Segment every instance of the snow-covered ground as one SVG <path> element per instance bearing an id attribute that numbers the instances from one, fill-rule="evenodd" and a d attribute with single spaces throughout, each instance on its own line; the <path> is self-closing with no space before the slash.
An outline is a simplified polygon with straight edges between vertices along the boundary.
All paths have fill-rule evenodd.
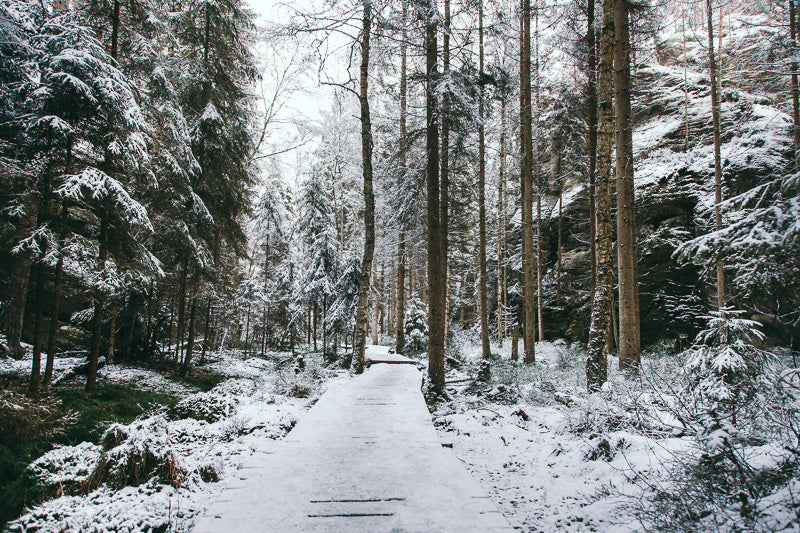
<path id="1" fill-rule="evenodd" d="M 609 382 L 599 394 L 585 393 L 584 349 L 561 342 L 536 343 L 536 365 L 511 364 L 508 346 L 491 350 L 500 355 L 491 365 L 491 379 L 485 383 L 472 382 L 480 363 L 480 346 L 471 336 L 456 331 L 455 349 L 448 353 L 464 360 L 460 367 L 447 372 L 449 400 L 436 405 L 432 414 L 440 441 L 454 452 L 513 526 L 526 531 L 640 531 L 655 487 L 670 489 L 677 460 L 690 461 L 697 449 L 697 440 L 676 417 L 671 393 L 683 386 L 682 357 L 669 352 L 645 354 L 641 378 L 631 379 L 616 372 L 616 359 L 609 360 Z M 278 440 L 290 430 L 323 391 L 340 388 L 348 373 L 324 368 L 314 359 L 308 357 L 303 370 L 269 360 L 222 353 L 208 366 L 231 377 L 206 393 L 177 392 L 183 399 L 174 408 L 152 413 L 128 425 L 114 425 L 106 431 L 101 443 L 57 448 L 30 464 L 29 473 L 60 496 L 27 511 L 8 527 L 12 532 L 33 531 L 190 531 L 196 518 L 218 497 L 223 485 L 237 479 L 237 473 L 255 452 L 278 450 Z M 725 522 L 708 523 L 708 529 L 735 531 L 752 524 L 757 531 L 794 531 L 800 523 L 797 479 L 791 479 L 750 506 L 748 521 L 736 518 L 746 511 L 732 503 Z M 750 465 L 774 468 L 786 455 L 774 441 L 746 447 Z M 143 370 L 111 366 L 104 374 L 107 378 L 159 389 L 162 379 Z M 86 494 L 80 488 L 97 487 Z"/>
<path id="2" fill-rule="evenodd" d="M 626 532 L 642 530 L 641 513 L 654 486 L 670 487 L 670 470 L 676 459 L 690 456 L 694 440 L 662 402 L 670 400 L 654 390 L 679 389 L 681 359 L 674 355 L 654 356 L 643 360 L 642 380 L 628 380 L 616 371 L 617 361 L 611 358 L 609 382 L 600 394 L 586 394 L 583 376 L 584 353 L 581 348 L 570 349 L 565 344 L 537 343 L 535 366 L 513 365 L 508 361 L 509 347 L 491 350 L 503 358 L 492 365 L 492 381 L 480 387 L 459 380 L 475 374 L 480 356 L 480 345 L 467 342 L 460 349 L 466 360 L 465 367 L 448 375 L 450 401 L 438 405 L 433 416 L 443 442 L 452 444 L 454 452 L 481 483 L 513 526 L 529 531 L 583 531 Z M 791 485 L 758 504 L 758 519 L 765 531 L 793 530 L 800 522 L 800 506 L 792 510 Z M 720 530 L 730 532 L 743 525 L 741 521 Z M 661 380 L 674 380 L 667 385 Z"/>
<path id="3" fill-rule="evenodd" d="M 58 447 L 33 462 L 28 470 L 43 487 L 55 487 L 54 492 L 65 494 L 27 510 L 19 519 L 9 524 L 9 531 L 59 532 L 63 531 L 106 532 L 188 531 L 195 517 L 214 499 L 219 487 L 215 481 L 234 476 L 241 463 L 257 445 L 261 450 L 287 433 L 329 383 L 337 379 L 336 373 L 322 368 L 316 360 L 307 360 L 303 371 L 296 373 L 293 368 L 278 370 L 271 361 L 252 357 L 246 359 L 231 353 L 220 356 L 208 366 L 231 377 L 207 392 L 194 392 L 151 371 L 110 365 L 101 375 L 105 378 L 175 394 L 184 397 L 172 410 L 154 412 L 127 425 L 113 425 L 104 434 L 101 445 L 90 443 Z M 97 487 L 84 496 L 79 487 Z M 25 365 L 3 361 L 5 366 Z"/>

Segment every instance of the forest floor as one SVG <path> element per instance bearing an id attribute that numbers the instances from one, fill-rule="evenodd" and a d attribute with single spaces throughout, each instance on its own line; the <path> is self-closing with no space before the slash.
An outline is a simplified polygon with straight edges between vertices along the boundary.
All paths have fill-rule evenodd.
<path id="1" fill-rule="evenodd" d="M 285 353 L 249 358 L 236 351 L 216 354 L 192 381 L 179 381 L 162 371 L 119 365 L 105 367 L 97 394 L 87 398 L 81 393 L 82 377 L 76 376 L 57 386 L 52 403 L 27 401 L 22 393 L 30 358 L 21 362 L 0 360 L 0 378 L 5 384 L 0 401 L 1 422 L 16 421 L 14 436 L 4 431 L 3 451 L 14 449 L 23 474 L 16 484 L 3 481 L 3 494 L 22 495 L 28 508 L 6 526 L 11 532 L 106 531 L 191 531 L 197 519 L 253 459 L 254 454 L 276 452 L 287 442 L 285 436 L 327 390 L 337 391 L 354 379 L 349 373 L 324 364 L 320 354 L 307 354 L 301 361 Z M 560 342 L 537 343 L 537 364 L 528 366 L 509 362 L 508 348 L 493 347 L 490 380 L 475 381 L 480 364 L 480 349 L 473 336 L 458 331 L 448 351 L 448 399 L 429 406 L 440 442 L 461 461 L 513 527 L 525 531 L 599 531 L 624 532 L 641 531 L 655 490 L 670 486 L 675 465 L 695 454 L 698 444 L 673 415 L 670 392 L 680 388 L 682 359 L 666 348 L 645 353 L 640 378 L 629 379 L 616 372 L 616 360 L 611 357 L 609 382 L 600 393 L 586 394 L 583 348 Z M 800 480 L 794 478 L 747 509 L 760 531 L 794 531 L 800 523 Z M 25 434 L 24 422 L 34 415 L 45 423 L 61 423 L 61 430 L 36 436 L 40 445 L 19 451 L 11 440 Z M 730 503 L 730 522 L 709 524 L 710 529 L 733 532 L 742 525 L 743 508 Z M 766 465 L 768 456 L 783 457 L 774 441 L 748 447 L 747 452 Z M 425 353 L 415 356 L 424 376 Z M 75 362 L 60 361 L 56 375 Z M 328 413 L 334 421 L 350 413 Z M 403 439 L 396 439 L 396 451 L 403 452 Z"/>

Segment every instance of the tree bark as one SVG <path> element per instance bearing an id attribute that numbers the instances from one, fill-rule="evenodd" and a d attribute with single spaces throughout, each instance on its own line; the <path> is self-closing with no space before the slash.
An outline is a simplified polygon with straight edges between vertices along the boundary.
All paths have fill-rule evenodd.
<path id="1" fill-rule="evenodd" d="M 379 345 L 378 323 L 379 304 L 379 295 L 375 295 L 373 299 L 373 304 L 371 316 L 372 343 L 375 345 Z M 375 264 L 373 261 L 373 277 L 377 280 L 377 269 L 375 268 Z"/>
<path id="2" fill-rule="evenodd" d="M 10 350 L 11 357 L 17 360 L 22 359 L 24 352 L 21 346 L 21 342 L 32 256 L 30 252 L 26 250 L 12 255 L 13 259 L 10 276 L 6 291 L 5 304 L 2 314 L 3 323 L 2 328 L 5 333 Z M 18 230 L 15 236 L 15 243 L 30 236 L 36 225 L 38 210 L 38 198 L 36 194 L 30 191 L 25 194 L 23 202 L 24 213 L 19 222 Z"/>
<path id="3" fill-rule="evenodd" d="M 478 199 L 479 209 L 479 291 L 482 356 L 485 360 L 491 355 L 490 349 L 488 323 L 487 262 L 485 187 L 485 131 L 483 122 L 484 118 L 484 92 L 483 87 L 484 65 L 484 38 L 483 15 L 483 0 L 478 0 L 478 19 L 479 29 L 478 33 L 479 49 L 479 125 L 478 129 L 479 147 Z"/>
<path id="4" fill-rule="evenodd" d="M 52 297 L 51 314 L 48 337 L 47 356 L 43 381 L 43 387 L 45 391 L 49 389 L 52 379 L 55 354 L 56 344 L 59 328 L 59 322 L 58 318 L 60 305 L 60 301 L 63 283 L 63 253 L 59 253 L 59 258 L 56 267 L 54 282 L 54 288 Z"/>
<path id="5" fill-rule="evenodd" d="M 398 261 L 397 284 L 396 325 L 396 352 L 401 355 L 405 350 L 404 320 L 405 306 L 405 233 L 401 231 L 400 236 L 400 242 L 398 246 Z"/>
<path id="6" fill-rule="evenodd" d="M 43 340 L 42 335 L 43 311 L 44 306 L 43 301 L 44 266 L 40 263 L 36 268 L 36 286 L 34 292 L 34 304 L 36 307 L 35 311 L 33 341 L 33 356 L 29 390 L 30 395 L 34 397 L 38 396 L 41 379 L 41 360 L 42 344 Z"/>
<path id="7" fill-rule="evenodd" d="M 449 285 L 448 281 L 449 221 L 449 199 L 450 179 L 449 166 L 450 144 L 450 126 L 451 104 L 449 91 L 444 91 L 442 97 L 441 138 L 441 161 L 440 218 L 442 250 L 441 255 L 444 289 L 444 319 L 443 342 L 446 343 L 449 329 Z M 444 0 L 444 19 L 442 56 L 443 62 L 443 76 L 450 77 L 450 43 L 451 23 L 450 0 Z"/>
<path id="8" fill-rule="evenodd" d="M 598 127 L 597 60 L 597 49 L 595 33 L 595 0 L 587 0 L 587 37 L 588 59 L 587 109 L 588 134 L 587 139 L 589 186 L 589 232 L 590 254 L 590 302 L 593 307 L 597 278 L 596 222 L 596 207 L 595 203 Z"/>
<path id="9" fill-rule="evenodd" d="M 556 274 L 556 303 L 560 306 L 562 302 L 562 287 L 561 283 L 563 246 L 562 247 L 563 203 L 563 181 L 561 175 L 563 159 L 563 135 L 559 137 L 558 151 L 555 170 L 555 177 L 558 182 L 559 189 L 558 210 L 557 235 L 557 251 Z"/>
<path id="10" fill-rule="evenodd" d="M 363 188 L 365 205 L 364 218 L 365 236 L 356 320 L 356 332 L 355 347 L 356 362 L 355 370 L 357 374 L 364 371 L 367 328 L 367 308 L 369 300 L 370 277 L 372 268 L 375 240 L 375 201 L 373 187 L 373 180 L 372 157 L 373 143 L 368 93 L 368 84 L 372 7 L 371 0 L 364 0 L 362 23 L 360 81 L 360 92 L 362 156 Z"/>
<path id="11" fill-rule="evenodd" d="M 793 130 L 795 169 L 796 172 L 800 172 L 800 90 L 798 80 L 798 65 L 797 61 L 790 62 L 791 78 L 792 105 L 793 125 Z M 789 0 L 789 15 L 790 37 L 791 48 L 790 52 L 793 58 L 798 54 L 797 30 L 797 16 L 795 4 L 795 0 Z"/>
<path id="12" fill-rule="evenodd" d="M 499 173 L 498 184 L 498 211 L 497 254 L 497 314 L 498 344 L 499 348 L 503 347 L 504 328 L 503 319 L 503 315 L 504 307 L 503 303 L 504 285 L 504 275 L 505 263 L 503 251 L 503 245 L 505 226 L 504 188 L 505 184 L 505 96 L 501 101 L 501 110 L 500 149 Z"/>
<path id="13" fill-rule="evenodd" d="M 628 0 L 616 0 L 614 21 L 616 40 L 614 51 L 616 136 L 617 234 L 618 268 L 619 272 L 619 336 L 617 343 L 620 371 L 637 371 L 640 363 L 640 326 L 636 231 L 636 219 L 631 115 L 630 44 L 628 16 Z"/>
<path id="14" fill-rule="evenodd" d="M 435 0 L 426 0 L 422 5 L 426 12 L 422 14 L 425 26 L 426 74 L 426 151 L 427 161 L 426 170 L 427 192 L 427 260 L 429 309 L 429 348 L 428 352 L 429 364 L 428 372 L 431 386 L 436 389 L 443 390 L 445 383 L 444 353 L 445 305 L 446 294 L 443 267 L 444 256 L 443 249 L 443 232 L 440 218 L 439 149 L 436 85 L 438 52 L 437 45 L 438 17 Z"/>
<path id="15" fill-rule="evenodd" d="M 107 363 L 113 363 L 114 361 L 115 342 L 118 313 L 118 304 L 114 302 L 111 309 L 111 316 L 109 330 L 107 357 Z"/>
<path id="16" fill-rule="evenodd" d="M 206 316 L 204 329 L 203 344 L 201 352 L 200 365 L 205 365 L 206 356 L 209 346 L 210 323 L 211 319 L 212 309 L 212 300 L 210 296 L 209 296 L 207 304 Z"/>
<path id="17" fill-rule="evenodd" d="M 538 341 L 544 341 L 543 315 L 542 264 L 542 253 L 541 246 L 542 234 L 541 201 L 543 193 L 543 184 L 544 174 L 541 168 L 541 162 L 538 147 L 539 143 L 535 142 L 536 154 L 534 158 L 536 165 L 537 188 L 536 201 L 536 279 L 537 289 L 536 294 L 538 329 Z M 539 6 L 537 1 L 535 8 L 535 56 L 534 70 L 536 82 L 535 99 L 536 118 L 538 123 L 541 111 L 540 98 L 541 86 L 539 56 Z"/>
<path id="18" fill-rule="evenodd" d="M 532 167 L 533 163 L 531 91 L 531 41 L 530 37 L 531 7 L 530 0 L 522 0 L 522 16 L 521 63 L 520 67 L 521 83 L 520 99 L 521 107 L 521 129 L 522 151 L 521 176 L 522 202 L 522 258 L 523 280 L 523 318 L 524 362 L 530 364 L 535 362 L 535 330 L 536 296 L 534 276 L 533 225 L 532 217 L 533 189 Z"/>
<path id="19" fill-rule="evenodd" d="M 684 151 L 688 151 L 689 147 L 689 133 L 688 92 L 687 56 L 685 22 L 685 13 L 682 8 L 682 20 L 681 18 L 682 30 L 683 58 L 684 86 L 684 130 L 685 135 L 684 140 Z"/>
<path id="20" fill-rule="evenodd" d="M 89 366 L 85 388 L 86 393 L 90 393 L 94 391 L 96 387 L 96 381 L 100 348 L 101 344 L 102 318 L 102 313 L 105 296 L 102 292 L 98 292 L 95 301 L 91 335 L 91 345 L 89 357 Z M 100 225 L 98 265 L 102 268 L 107 257 L 107 244 L 108 223 L 105 218 L 101 218 Z"/>
<path id="21" fill-rule="evenodd" d="M 598 392 L 607 379 L 607 363 L 606 342 L 611 326 L 611 314 L 613 283 L 613 276 L 611 210 L 611 193 L 610 188 L 612 160 L 612 146 L 614 138 L 613 105 L 612 98 L 614 41 L 615 37 L 614 18 L 614 0 L 604 0 L 601 35 L 598 98 L 599 102 L 598 111 L 598 162 L 599 170 L 596 181 L 597 283 L 593 301 L 586 367 L 587 387 L 590 392 Z"/>
<path id="22" fill-rule="evenodd" d="M 186 352 L 181 369 L 181 374 L 184 378 L 189 374 L 195 341 L 195 331 L 197 304 L 197 284 L 198 282 L 196 273 L 194 277 L 191 306 L 189 316 L 188 335 Z"/>
<path id="23" fill-rule="evenodd" d="M 720 106 L 718 84 L 718 75 L 714 47 L 712 0 L 706 0 L 706 8 L 708 35 L 709 39 L 708 46 L 708 54 L 711 85 L 712 116 L 714 149 L 715 181 L 715 228 L 717 232 L 722 229 L 722 217 L 720 205 L 722 201 L 721 137 L 720 132 Z M 716 262 L 717 286 L 717 306 L 721 311 L 725 306 L 725 292 L 724 265 L 722 259 L 718 258 Z"/>
<path id="24" fill-rule="evenodd" d="M 518 324 L 514 324 L 512 331 L 511 359 L 513 361 L 517 361 L 519 357 L 518 352 L 519 327 Z"/>

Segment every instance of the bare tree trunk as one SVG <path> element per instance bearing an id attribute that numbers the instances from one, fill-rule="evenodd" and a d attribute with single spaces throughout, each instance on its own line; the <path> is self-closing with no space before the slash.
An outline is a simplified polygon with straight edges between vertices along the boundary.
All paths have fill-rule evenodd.
<path id="1" fill-rule="evenodd" d="M 449 260 L 449 199 L 450 177 L 449 171 L 450 123 L 451 105 L 449 92 L 445 91 L 442 96 L 441 141 L 441 160 L 440 219 L 442 246 L 441 258 L 444 283 L 444 323 L 443 342 L 446 343 L 449 332 L 449 280 L 448 276 Z M 443 57 L 443 76 L 450 77 L 450 43 L 451 23 L 450 0 L 444 0 L 444 20 L 442 53 Z"/>
<path id="2" fill-rule="evenodd" d="M 427 163 L 426 170 L 427 192 L 427 264 L 429 295 L 429 348 L 428 352 L 429 364 L 428 372 L 431 386 L 443 390 L 445 382 L 444 355 L 445 303 L 446 296 L 443 263 L 445 257 L 440 207 L 439 137 L 436 88 L 438 52 L 437 45 L 437 34 L 438 16 L 435 0 L 427 0 L 422 5 L 426 12 L 422 14 L 425 25 L 426 73 L 426 147 Z"/>
<path id="3" fill-rule="evenodd" d="M 212 300 L 210 295 L 207 302 L 206 316 L 204 329 L 203 344 L 201 352 L 200 365 L 204 365 L 206 360 L 206 355 L 210 345 L 209 344 L 210 327 L 212 308 Z"/>
<path id="4" fill-rule="evenodd" d="M 36 305 L 34 323 L 33 348 L 33 355 L 31 374 L 29 386 L 29 392 L 31 396 L 36 397 L 39 393 L 39 387 L 41 379 L 41 360 L 42 344 L 43 302 L 44 266 L 40 264 L 36 267 L 36 286 L 34 292 L 34 305 Z"/>
<path id="5" fill-rule="evenodd" d="M 111 317 L 109 331 L 109 335 L 107 355 L 107 363 L 113 363 L 114 361 L 115 342 L 116 332 L 118 313 L 118 304 L 116 301 L 112 304 L 111 313 Z"/>
<path id="6" fill-rule="evenodd" d="M 367 310 L 375 241 L 375 201 L 373 187 L 373 181 L 372 156 L 373 144 L 368 92 L 368 84 L 372 7 L 371 0 L 364 0 L 363 8 L 361 46 L 360 87 L 359 97 L 361 112 L 361 127 L 363 186 L 365 206 L 364 216 L 365 232 L 364 249 L 356 318 L 356 337 L 354 345 L 354 351 L 356 355 L 355 372 L 360 373 L 364 371 L 367 328 Z"/>
<path id="7" fill-rule="evenodd" d="M 630 44 L 627 0 L 616 0 L 615 11 L 615 22 L 616 41 L 614 49 L 616 136 L 617 234 L 618 268 L 619 272 L 619 332 L 617 342 L 620 370 L 637 372 L 640 362 L 640 327 L 636 232 L 636 220 L 631 113 Z"/>
<path id="8" fill-rule="evenodd" d="M 479 291 L 480 313 L 482 356 L 485 360 L 491 355 L 490 350 L 488 322 L 488 312 L 486 240 L 485 174 L 485 134 L 483 122 L 484 114 L 483 75 L 484 69 L 484 39 L 483 16 L 483 0 L 478 0 L 479 48 L 479 121 L 478 133 L 479 143 L 478 149 L 479 153 L 478 193 L 479 217 Z"/>
<path id="9" fill-rule="evenodd" d="M 183 339 L 185 323 L 185 319 L 187 272 L 188 259 L 184 259 L 182 267 L 179 295 L 179 300 L 178 319 L 176 327 L 177 331 L 177 335 L 174 358 L 175 358 L 175 367 L 177 370 L 183 351 Z M 249 320 L 249 306 L 248 308 L 248 322 Z M 241 335 L 238 343 L 241 344 Z"/>
<path id="10" fill-rule="evenodd" d="M 685 128 L 684 151 L 688 151 L 689 147 L 689 133 L 688 92 L 687 56 L 685 23 L 685 13 L 682 8 L 682 17 L 681 21 L 682 27 L 683 61 L 684 81 L 684 108 Z"/>
<path id="11" fill-rule="evenodd" d="M 102 313 L 105 296 L 102 292 L 98 292 L 95 301 L 91 335 L 91 345 L 89 357 L 89 365 L 86 382 L 85 390 L 88 393 L 95 391 L 101 341 L 102 319 Z M 101 218 L 100 225 L 98 265 L 103 265 L 107 257 L 108 222 L 103 218 Z"/>
<path id="12" fill-rule="evenodd" d="M 503 243 L 505 224 L 504 190 L 505 182 L 505 97 L 501 101 L 500 157 L 499 167 L 498 190 L 498 206 L 497 210 L 498 214 L 497 249 L 497 316 L 498 344 L 499 348 L 503 348 L 504 326 L 503 322 L 504 266 Z"/>
<path id="13" fill-rule="evenodd" d="M 514 324 L 512 331 L 511 361 L 517 361 L 519 357 L 518 352 L 519 327 L 518 324 Z"/>
<path id="14" fill-rule="evenodd" d="M 54 282 L 54 289 L 51 307 L 51 315 L 49 328 L 47 354 L 43 384 L 44 391 L 48 390 L 52 380 L 56 344 L 59 328 L 59 323 L 58 319 L 63 281 L 63 253 L 60 253 L 56 268 Z"/>
<path id="15" fill-rule="evenodd" d="M 522 162 L 521 167 L 522 209 L 522 237 L 523 305 L 524 362 L 530 364 L 535 362 L 535 329 L 536 297 L 534 276 L 533 227 L 532 219 L 533 187 L 532 167 L 533 163 L 531 81 L 530 77 L 531 61 L 531 41 L 530 37 L 531 7 L 530 0 L 522 0 L 522 27 L 520 76 L 522 81 L 520 94 L 521 104 Z"/>
<path id="16" fill-rule="evenodd" d="M 718 231 L 722 229 L 722 216 L 720 206 L 722 202 L 722 174 L 721 163 L 720 106 L 718 84 L 718 75 L 714 47 L 712 0 L 706 0 L 706 11 L 709 42 L 708 43 L 708 54 L 711 83 L 712 116 L 714 145 L 715 181 L 715 229 Z M 717 287 L 717 305 L 720 310 L 725 307 L 725 291 L 724 268 L 723 262 L 721 258 L 716 261 Z"/>
<path id="17" fill-rule="evenodd" d="M 379 302 L 379 295 L 376 295 L 373 299 L 373 306 L 371 318 L 372 340 L 373 345 L 379 345 L 378 324 L 378 316 L 380 303 Z M 375 264 L 373 261 L 373 274 L 374 278 L 377 278 L 377 269 L 375 268 Z"/>
<path id="18" fill-rule="evenodd" d="M 793 124 L 793 131 L 795 167 L 795 172 L 800 172 L 800 91 L 798 81 L 798 65 L 797 61 L 792 61 L 790 65 L 791 75 L 792 106 Z M 795 4 L 795 0 L 789 0 L 789 19 L 791 46 L 790 54 L 794 58 L 798 52 L 797 31 L 797 16 Z"/>
<path id="19" fill-rule="evenodd" d="M 596 181 L 597 253 L 597 286 L 595 292 L 591 317 L 586 369 L 588 391 L 592 392 L 599 391 L 607 379 L 607 363 L 606 342 L 611 326 L 611 315 L 613 284 L 613 276 L 611 210 L 611 193 L 610 188 L 612 164 L 612 147 L 614 136 L 613 107 L 612 97 L 614 40 L 615 36 L 614 19 L 614 0 L 604 0 L 600 49 L 598 125 L 599 130 L 598 141 L 599 148 L 598 153 L 599 172 Z"/>
<path id="20" fill-rule="evenodd" d="M 561 284 L 563 245 L 562 247 L 563 201 L 563 181 L 561 175 L 563 159 L 563 136 L 559 138 L 559 145 L 555 171 L 555 177 L 558 182 L 559 190 L 558 210 L 557 237 L 557 252 L 556 275 L 556 303 L 560 306 L 562 302 L 562 288 Z"/>
<path id="21" fill-rule="evenodd" d="M 592 307 L 594 304 L 594 299 L 597 282 L 596 205 L 595 199 L 598 131 L 598 119 L 597 58 L 597 52 L 595 28 L 595 0 L 587 0 L 587 38 L 588 60 L 587 109 L 588 128 L 587 147 L 589 159 L 588 163 L 589 185 L 589 230 L 591 279 L 590 300 Z"/>
<path id="22" fill-rule="evenodd" d="M 383 335 L 386 334 L 386 308 L 387 310 L 385 291 L 385 266 L 381 261 L 380 271 L 379 294 L 379 307 L 380 311 L 379 320 L 379 333 Z"/>
<path id="23" fill-rule="evenodd" d="M 188 332 L 188 336 L 186 352 L 181 369 L 181 374 L 184 378 L 188 375 L 191 368 L 191 362 L 195 341 L 197 301 L 197 293 L 198 277 L 196 272 L 194 276 L 191 304 L 189 316 Z"/>
<path id="24" fill-rule="evenodd" d="M 28 250 L 12 255 L 13 259 L 9 280 L 6 290 L 5 303 L 0 314 L 2 318 L 2 329 L 5 333 L 10 350 L 11 357 L 17 360 L 22 359 L 24 352 L 20 344 L 21 342 L 27 295 L 31 266 L 32 255 Z M 18 229 L 15 236 L 15 243 L 30 236 L 36 225 L 38 209 L 38 195 L 28 191 L 23 200 L 24 213 L 20 219 Z"/>
<path id="25" fill-rule="evenodd" d="M 397 284 L 397 288 L 396 321 L 396 352 L 402 354 L 405 350 L 404 320 L 405 308 L 405 233 L 401 231 L 400 238 L 400 242 L 398 246 L 398 261 Z"/>
<path id="26" fill-rule="evenodd" d="M 538 150 L 538 142 L 536 142 L 536 154 L 534 158 L 536 162 L 536 180 L 537 184 L 536 205 L 536 280 L 537 288 L 536 295 L 537 301 L 538 337 L 539 341 L 544 341 L 543 314 L 542 265 L 542 255 L 541 246 L 542 234 L 541 201 L 543 193 L 543 184 L 544 174 L 541 168 L 540 156 Z M 539 6 L 537 0 L 535 8 L 535 62 L 534 69 L 536 82 L 535 101 L 537 123 L 541 112 L 540 96 L 541 90 L 541 84 L 539 60 Z"/>

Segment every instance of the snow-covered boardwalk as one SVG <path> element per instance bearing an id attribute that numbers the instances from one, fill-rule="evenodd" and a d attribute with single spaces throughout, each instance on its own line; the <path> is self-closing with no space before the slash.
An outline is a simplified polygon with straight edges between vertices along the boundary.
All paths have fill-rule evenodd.
<path id="1" fill-rule="evenodd" d="M 275 453 L 255 450 L 250 460 L 232 481 L 226 482 L 218 498 L 197 522 L 193 533 L 239 533 L 276 531 L 463 532 L 510 531 L 509 524 L 451 451 L 441 445 L 420 390 L 422 375 L 414 365 L 375 363 L 362 375 L 328 391 L 287 436 Z M 367 356 L 377 361 L 390 355 L 379 347 L 371 347 Z M 391 356 L 391 362 L 400 362 L 398 356 Z"/>

